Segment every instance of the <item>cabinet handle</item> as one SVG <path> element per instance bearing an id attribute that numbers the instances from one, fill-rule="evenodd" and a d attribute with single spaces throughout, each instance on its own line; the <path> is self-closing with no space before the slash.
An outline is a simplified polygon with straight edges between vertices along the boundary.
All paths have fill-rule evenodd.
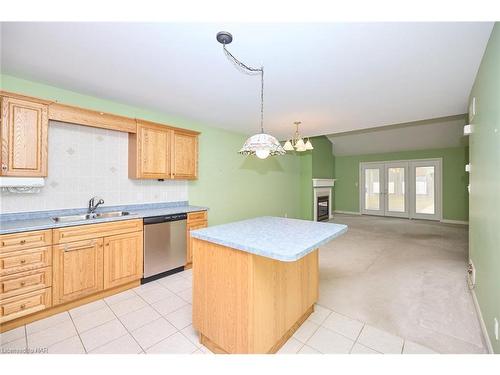
<path id="1" fill-rule="evenodd" d="M 22 240 L 21 239 L 20 244 L 25 244 L 26 242 L 26 240 Z"/>
<path id="2" fill-rule="evenodd" d="M 27 305 L 23 304 L 21 305 L 20 306 L 21 311 L 22 310 L 26 308 L 26 306 Z"/>
<path id="3" fill-rule="evenodd" d="M 20 260 L 21 265 L 22 264 L 25 264 L 26 263 L 26 259 L 24 259 Z"/>
<path id="4" fill-rule="evenodd" d="M 2 163 L 2 171 L 7 171 L 7 165 Z"/>
<path id="5" fill-rule="evenodd" d="M 24 281 L 23 281 L 20 283 L 21 287 L 25 286 L 26 282 Z"/>

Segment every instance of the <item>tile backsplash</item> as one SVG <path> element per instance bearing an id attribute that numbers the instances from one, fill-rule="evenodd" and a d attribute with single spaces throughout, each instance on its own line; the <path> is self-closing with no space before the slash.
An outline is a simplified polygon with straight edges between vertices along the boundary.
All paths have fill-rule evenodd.
<path id="1" fill-rule="evenodd" d="M 25 194 L 0 192 L 1 213 L 6 213 L 86 207 L 89 199 L 95 195 L 102 197 L 105 201 L 105 206 L 110 205 L 183 201 L 188 201 L 188 190 L 187 181 L 132 180 L 128 178 L 128 133 L 62 123 L 51 121 L 49 127 L 49 151 L 48 176 L 45 180 L 45 185 L 39 193 Z"/>

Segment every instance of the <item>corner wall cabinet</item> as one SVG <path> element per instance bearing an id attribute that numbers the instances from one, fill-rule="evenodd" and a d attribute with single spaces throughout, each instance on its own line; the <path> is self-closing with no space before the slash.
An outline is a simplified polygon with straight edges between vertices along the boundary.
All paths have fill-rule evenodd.
<path id="1" fill-rule="evenodd" d="M 48 128 L 48 102 L 27 100 L 1 95 L 1 121 L 0 132 L 2 145 L 1 148 L 1 164 L 0 175 L 5 176 L 32 177 L 42 177 L 47 176 Z"/>

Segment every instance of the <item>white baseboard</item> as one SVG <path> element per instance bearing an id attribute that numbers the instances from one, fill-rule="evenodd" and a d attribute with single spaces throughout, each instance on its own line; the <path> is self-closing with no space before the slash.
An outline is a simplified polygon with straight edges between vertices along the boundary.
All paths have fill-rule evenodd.
<path id="1" fill-rule="evenodd" d="M 488 352 L 491 354 L 495 354 L 493 350 L 493 348 L 486 327 L 481 311 L 474 289 L 470 289 L 470 291 L 472 295 L 474 304 L 478 317 L 481 328 L 483 339 L 487 347 Z"/>
<path id="2" fill-rule="evenodd" d="M 454 224 L 469 225 L 469 223 L 468 221 L 452 220 L 444 219 L 439 220 L 443 223 Z"/>
<path id="3" fill-rule="evenodd" d="M 357 215 L 361 215 L 361 213 L 359 212 L 344 211 L 340 210 L 336 210 L 333 212 L 343 214 Z"/>

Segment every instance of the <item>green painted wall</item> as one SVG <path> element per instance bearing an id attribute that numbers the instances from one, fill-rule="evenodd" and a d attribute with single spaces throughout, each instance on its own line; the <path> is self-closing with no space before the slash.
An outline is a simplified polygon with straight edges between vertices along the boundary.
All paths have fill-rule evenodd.
<path id="1" fill-rule="evenodd" d="M 471 185 L 470 202 L 470 224 L 469 228 L 470 240 L 470 256 L 476 268 L 476 293 L 486 327 L 495 353 L 500 353 L 500 341 L 495 340 L 494 331 L 494 317 L 500 320 L 500 182 L 500 24 L 498 21 L 495 25 L 480 66 L 470 97 L 476 97 L 476 115 L 471 120 L 473 127 L 473 133 L 470 137 L 470 152 L 471 168 L 470 181 Z"/>
<path id="2" fill-rule="evenodd" d="M 467 191 L 468 177 L 465 171 L 465 166 L 468 161 L 468 147 L 422 150 L 376 154 L 348 156 L 335 156 L 335 178 L 336 178 L 334 199 L 335 201 L 335 209 L 341 211 L 359 212 L 359 162 L 382 161 L 435 158 L 443 158 L 443 163 L 442 167 L 443 173 L 443 219 L 466 221 L 468 220 L 468 195 Z"/>
<path id="3" fill-rule="evenodd" d="M 189 182 L 189 200 L 191 204 L 210 207 L 209 220 L 211 225 L 262 215 L 301 217 L 300 197 L 301 193 L 300 158 L 292 154 L 279 157 L 271 157 L 263 161 L 252 158 L 246 158 L 236 153 L 246 139 L 247 135 L 220 129 L 188 119 L 173 116 L 148 109 L 135 107 L 42 84 L 6 75 L 0 75 L 0 87 L 5 90 L 58 101 L 87 108 L 164 123 L 201 132 L 199 143 L 199 180 Z"/>

